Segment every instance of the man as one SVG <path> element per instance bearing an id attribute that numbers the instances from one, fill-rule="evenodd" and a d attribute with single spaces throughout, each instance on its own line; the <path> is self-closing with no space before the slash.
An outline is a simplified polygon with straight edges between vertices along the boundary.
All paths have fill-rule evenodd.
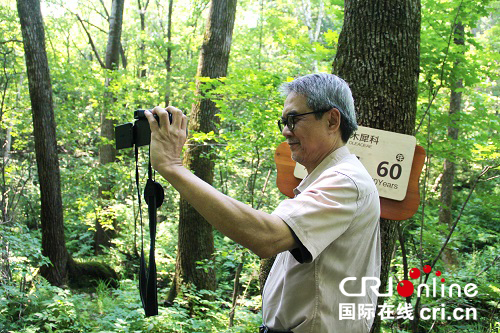
<path id="1" fill-rule="evenodd" d="M 310 74 L 281 86 L 286 98 L 281 118 L 278 124 L 290 147 L 293 159 L 304 166 L 309 174 L 295 190 L 296 197 L 282 202 L 272 214 L 258 211 L 219 192 L 183 167 L 180 156 L 186 137 L 187 118 L 180 110 L 169 106 L 167 110 L 157 107 L 151 111 L 160 117 L 161 130 L 151 113 L 147 113 L 152 133 L 151 148 L 151 164 L 207 221 L 224 234 L 264 258 L 278 254 L 263 291 L 263 326 L 260 332 L 278 332 L 311 333 L 334 332 L 347 333 L 368 332 L 373 321 L 376 297 L 370 287 L 363 294 L 362 277 L 378 277 L 380 265 L 379 215 L 380 211 L 378 194 L 372 179 L 356 157 L 349 152 L 345 144 L 357 126 L 352 95 L 346 82 L 332 74 Z M 341 304 L 360 305 L 373 311 L 366 316 L 342 316 Z M 167 111 L 172 113 L 173 121 L 169 124 Z M 349 293 L 361 295 L 349 297 Z"/>

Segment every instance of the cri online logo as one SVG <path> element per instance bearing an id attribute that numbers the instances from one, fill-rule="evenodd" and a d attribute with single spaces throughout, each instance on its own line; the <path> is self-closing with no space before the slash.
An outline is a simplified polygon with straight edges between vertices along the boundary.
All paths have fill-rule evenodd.
<path id="1" fill-rule="evenodd" d="M 414 291 L 414 286 L 412 282 L 408 280 L 401 280 L 397 285 L 397 291 L 400 296 L 404 297 L 408 297 L 412 295 Z M 417 268 L 412 268 L 410 271 L 410 278 L 413 279 L 417 279 L 420 277 L 421 273 L 419 269 Z M 432 271 L 432 267 L 429 265 L 425 265 L 423 268 L 424 273 L 428 274 Z M 443 274 L 439 270 L 435 272 L 435 276 L 439 277 Z M 442 278 L 441 277 L 441 282 L 444 283 L 446 279 Z"/>
<path id="2" fill-rule="evenodd" d="M 441 297 L 445 297 L 446 291 L 448 291 L 449 297 L 457 296 L 461 298 L 462 292 L 468 297 L 474 297 L 478 294 L 477 286 L 473 283 L 469 283 L 463 288 L 459 285 L 454 283 L 449 286 L 444 285 L 445 279 L 441 277 L 441 271 L 436 271 L 435 274 L 437 276 L 432 279 L 431 285 L 423 284 L 419 284 L 417 287 L 417 296 L 421 296 L 422 293 L 425 293 L 426 297 L 439 297 L 439 288 L 441 291 Z M 377 297 L 389 297 L 393 296 L 393 277 L 388 277 L 388 290 L 386 294 L 379 293 L 379 288 L 381 284 L 379 277 L 362 277 L 361 282 L 361 289 L 360 293 L 347 292 L 345 288 L 347 283 L 352 290 L 352 283 L 358 280 L 356 277 L 346 277 L 340 282 L 339 287 L 340 290 L 343 295 L 353 297 L 366 296 L 368 287 Z M 415 288 L 412 282 L 408 280 L 403 280 L 397 283 L 397 291 L 400 296 L 405 297 L 409 297 L 415 292 Z M 410 279 L 418 279 L 421 274 L 420 270 L 417 268 L 412 268 L 410 271 Z M 430 274 L 433 268 L 429 265 L 425 265 L 422 271 L 426 274 Z M 441 283 L 440 289 L 437 284 L 436 277 L 440 279 Z"/>

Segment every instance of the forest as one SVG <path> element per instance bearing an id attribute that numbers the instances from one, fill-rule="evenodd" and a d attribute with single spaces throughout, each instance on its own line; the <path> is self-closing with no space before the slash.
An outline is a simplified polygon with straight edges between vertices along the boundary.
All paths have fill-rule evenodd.
<path id="1" fill-rule="evenodd" d="M 155 252 L 156 275 L 150 275 L 157 288 L 158 315 L 146 316 L 139 292 L 142 250 L 147 264 L 151 253 L 147 203 L 137 200 L 148 178 L 148 148 L 115 150 L 115 126 L 134 121 L 134 110 L 173 105 L 189 116 L 189 140 L 184 150 L 184 164 L 219 191 L 252 207 L 270 214 L 285 197 L 276 186 L 275 150 L 284 139 L 277 125 L 285 101 L 278 90 L 281 84 L 301 75 L 319 72 L 339 74 L 352 86 L 359 125 L 415 136 L 426 155 L 419 181 L 420 205 L 413 217 L 400 221 L 382 219 L 382 290 L 392 295 L 379 298 L 379 309 L 372 332 L 500 332 L 500 66 L 500 1 L 494 0 L 239 0 L 85 0 L 0 0 L 0 132 L 1 148 L 0 171 L 0 333 L 72 332 L 257 332 L 262 322 L 261 289 L 273 260 L 264 260 L 210 227 L 160 175 L 153 175 L 165 190 L 164 200 L 157 212 Z M 404 298 L 396 292 L 397 281 L 410 280 L 429 289 Z"/>

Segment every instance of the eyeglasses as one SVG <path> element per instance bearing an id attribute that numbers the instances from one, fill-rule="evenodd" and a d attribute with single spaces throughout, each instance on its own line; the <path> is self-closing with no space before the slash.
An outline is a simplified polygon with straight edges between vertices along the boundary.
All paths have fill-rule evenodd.
<path id="1" fill-rule="evenodd" d="M 329 110 L 324 110 L 316 111 L 300 114 L 290 114 L 283 118 L 283 117 L 278 120 L 278 126 L 281 133 L 286 125 L 290 131 L 293 131 L 295 126 L 296 120 L 297 117 L 301 117 L 310 114 L 324 113 L 332 109 L 327 109 Z"/>

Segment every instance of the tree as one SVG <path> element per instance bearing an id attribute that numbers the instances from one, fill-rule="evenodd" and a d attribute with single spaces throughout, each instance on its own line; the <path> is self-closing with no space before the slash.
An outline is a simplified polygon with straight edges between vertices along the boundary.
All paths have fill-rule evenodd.
<path id="1" fill-rule="evenodd" d="M 142 7 L 141 0 L 137 0 L 139 16 L 140 16 L 140 24 L 141 34 L 145 34 L 145 15 L 149 4 L 149 0 L 147 0 L 143 8 L 143 5 Z M 142 78 L 146 76 L 146 71 L 144 58 L 145 56 L 145 45 L 144 40 L 141 39 L 140 46 L 139 45 L 141 59 L 140 68 L 138 72 L 138 77 Z"/>
<path id="2" fill-rule="evenodd" d="M 168 44 L 167 51 L 167 57 L 165 61 L 167 73 L 166 78 L 166 85 L 165 102 L 165 106 L 168 106 L 170 104 L 171 92 L 171 76 L 172 68 L 171 64 L 172 56 L 172 22 L 173 4 L 173 0 L 169 0 L 168 15 L 167 39 Z"/>
<path id="3" fill-rule="evenodd" d="M 418 82 L 419 73 L 420 17 L 421 5 L 419 0 L 404 0 L 400 1 L 376 0 L 366 7 L 366 1 L 356 0 L 345 0 L 344 26 L 339 37 L 337 53 L 333 65 L 333 72 L 343 78 L 350 84 L 355 102 L 359 125 L 412 135 L 414 131 L 417 106 Z M 398 222 L 381 219 L 380 223 L 381 239 L 381 257 L 382 261 L 380 290 L 385 290 L 396 237 Z M 378 331 L 381 317 L 377 316 L 372 331 Z M 384 300 L 379 298 L 379 303 Z"/>
<path id="4" fill-rule="evenodd" d="M 172 90 L 171 84 L 172 78 L 172 53 L 173 49 L 172 36 L 172 22 L 173 4 L 173 0 L 168 0 L 167 21 L 166 34 L 162 19 L 158 20 L 162 29 L 162 37 L 158 39 L 162 42 L 155 45 L 158 51 L 158 55 L 162 58 L 166 68 L 165 87 L 165 96 L 164 98 L 166 107 L 170 105 L 171 96 Z M 166 57 L 163 53 L 163 48 L 160 44 L 164 43 L 166 44 Z M 158 2 L 158 16 L 161 17 L 160 10 L 160 6 Z"/>
<path id="5" fill-rule="evenodd" d="M 111 15 L 109 18 L 109 29 L 105 61 L 105 69 L 112 71 L 118 69 L 120 56 L 121 36 L 124 5 L 124 0 L 113 0 L 112 4 Z M 116 157 L 116 150 L 114 146 L 114 122 L 110 114 L 110 110 L 116 100 L 111 92 L 106 92 L 104 99 L 105 99 L 101 112 L 101 118 L 100 135 L 105 141 L 99 147 L 99 163 L 101 167 L 105 167 L 106 165 L 114 162 Z M 102 201 L 104 213 L 96 220 L 95 249 L 96 253 L 100 252 L 101 245 L 106 246 L 110 246 L 110 239 L 113 235 L 116 226 L 112 214 L 106 214 L 106 200 L 110 200 L 111 185 L 110 174 L 104 171 L 104 179 L 101 180 L 98 196 Z M 113 226 L 108 227 L 106 231 L 102 225 L 103 219 L 113 222 Z M 111 79 L 109 76 L 106 80 L 106 87 L 110 87 Z"/>
<path id="6" fill-rule="evenodd" d="M 197 73 L 196 93 L 197 99 L 192 108 L 190 116 L 189 131 L 193 133 L 201 132 L 208 133 L 216 131 L 216 117 L 217 109 L 215 102 L 206 97 L 209 84 L 203 82 L 204 78 L 216 79 L 226 76 L 233 31 L 236 9 L 236 0 L 212 0 L 203 43 L 201 48 Z M 187 201 L 181 198 L 180 207 L 180 214 L 178 232 L 178 251 L 176 265 L 176 275 L 175 282 L 177 292 L 183 284 L 192 284 L 199 289 L 214 290 L 216 285 L 214 269 L 199 269 L 199 261 L 211 261 L 214 250 L 214 243 L 211 225 L 206 222 L 200 214 L 189 205 Z M 201 144 L 190 144 L 184 155 L 184 165 L 191 170 L 199 177 L 208 183 L 212 185 L 214 163 L 210 157 L 211 151 L 210 145 Z"/>
<path id="7" fill-rule="evenodd" d="M 52 88 L 45 44 L 45 35 L 39 0 L 18 0 L 17 5 L 23 38 L 26 65 L 32 109 L 33 129 L 35 140 L 35 149 L 40 187 L 41 208 L 42 254 L 50 259 L 51 265 L 45 265 L 40 268 L 41 275 L 54 285 L 62 285 L 67 283 L 84 285 L 86 280 L 81 277 L 85 275 L 91 278 L 109 280 L 113 285 L 118 276 L 109 266 L 96 263 L 76 263 L 69 254 L 65 242 L 63 213 L 59 164 L 56 137 L 56 126 L 53 107 L 52 94 Z"/>
<path id="8" fill-rule="evenodd" d="M 17 5 L 23 38 L 27 71 L 32 109 L 33 127 L 37 165 L 40 184 L 42 237 L 42 253 L 49 258 L 52 264 L 41 267 L 41 273 L 51 284 L 61 285 L 66 282 L 68 274 L 68 265 L 71 260 L 65 244 L 62 202 L 60 184 L 60 176 L 56 137 L 56 126 L 54 115 L 52 97 L 52 88 L 45 45 L 45 35 L 39 0 L 18 0 Z"/>
<path id="9" fill-rule="evenodd" d="M 445 158 L 441 181 L 441 193 L 440 198 L 441 204 L 439 212 L 439 223 L 446 225 L 450 228 L 453 224 L 452 215 L 452 204 L 454 180 L 455 176 L 456 164 L 454 160 L 450 158 Z M 448 127 L 448 136 L 452 143 L 457 141 L 459 132 L 459 119 L 461 110 L 463 82 L 462 78 L 458 77 L 452 83 L 450 95 L 449 115 L 450 119 L 450 124 Z M 464 45 L 464 25 L 457 23 L 455 28 L 456 34 L 454 41 L 455 45 Z M 456 264 L 456 258 L 453 253 L 448 247 L 443 253 L 443 259 L 448 265 Z M 455 70 L 460 66 L 460 62 L 458 59 L 455 63 Z"/>

